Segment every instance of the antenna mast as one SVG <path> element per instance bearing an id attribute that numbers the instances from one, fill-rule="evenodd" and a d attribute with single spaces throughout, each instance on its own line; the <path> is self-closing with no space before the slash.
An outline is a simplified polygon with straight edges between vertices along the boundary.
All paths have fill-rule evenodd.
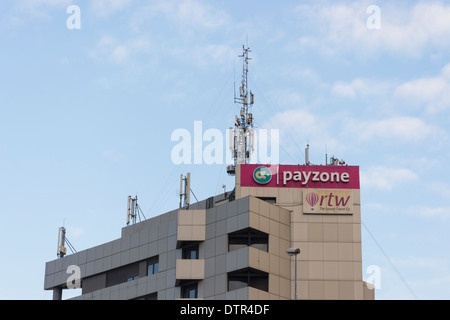
<path id="1" fill-rule="evenodd" d="M 63 258 L 66 254 L 67 250 L 65 246 L 67 243 L 67 245 L 72 252 L 72 253 L 76 253 L 77 252 L 66 236 L 66 231 L 65 227 L 60 227 L 59 229 L 58 236 L 57 255 L 59 258 Z"/>
<path id="2" fill-rule="evenodd" d="M 57 255 L 59 258 L 63 258 L 66 254 L 65 241 L 66 237 L 65 236 L 66 230 L 64 227 L 60 227 L 59 229 L 58 236 Z"/>
<path id="3" fill-rule="evenodd" d="M 234 102 L 241 105 L 240 111 L 240 115 L 235 118 L 235 127 L 230 129 L 230 149 L 234 160 L 234 164 L 227 167 L 228 174 L 235 175 L 237 164 L 249 163 L 254 149 L 253 144 L 254 138 L 253 119 L 253 115 L 251 112 L 251 108 L 254 103 L 254 95 L 248 88 L 248 61 L 252 59 L 248 57 L 249 52 L 251 52 L 250 48 L 243 46 L 243 54 L 238 57 L 243 57 L 243 71 L 241 85 L 239 91 L 239 97 L 234 96 Z"/>
<path id="4" fill-rule="evenodd" d="M 180 201 L 179 208 L 182 209 L 189 209 L 190 201 L 190 193 L 191 191 L 190 186 L 190 182 L 191 178 L 190 173 L 187 173 L 187 177 L 183 177 L 183 175 L 180 176 Z M 183 188 L 184 186 L 184 190 L 183 192 Z"/>
<path id="5" fill-rule="evenodd" d="M 136 224 L 136 220 L 138 216 L 140 221 L 141 221 L 141 219 L 140 215 L 142 214 L 145 220 L 146 218 L 139 206 L 137 202 L 138 199 L 136 194 L 135 199 L 130 196 L 128 196 L 127 209 L 127 225 L 129 225 L 131 221 L 133 223 L 131 224 Z"/>

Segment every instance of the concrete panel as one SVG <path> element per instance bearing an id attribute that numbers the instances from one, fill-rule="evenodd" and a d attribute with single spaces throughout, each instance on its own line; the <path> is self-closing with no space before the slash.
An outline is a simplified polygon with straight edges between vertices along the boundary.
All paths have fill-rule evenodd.
<path id="1" fill-rule="evenodd" d="M 240 214 L 236 217 L 238 217 L 238 221 L 237 230 L 239 230 L 247 228 L 250 226 L 249 223 L 249 212 L 245 212 L 245 213 Z"/>
<path id="2" fill-rule="evenodd" d="M 243 198 L 236 200 L 237 202 L 237 214 L 240 214 L 249 211 L 250 203 L 249 203 L 250 201 L 248 197 L 244 198 Z M 230 214 L 227 215 L 230 216 Z"/>
<path id="3" fill-rule="evenodd" d="M 226 257 L 228 255 L 224 254 L 220 254 L 222 255 L 216 255 L 215 260 L 215 273 L 216 275 L 223 274 L 227 272 L 226 269 L 227 260 Z"/>
<path id="4" fill-rule="evenodd" d="M 222 294 L 223 294 L 226 292 L 227 286 L 227 274 L 225 273 L 223 274 L 219 274 L 214 277 L 215 279 L 215 286 L 214 284 L 215 295 Z"/>
<path id="5" fill-rule="evenodd" d="M 191 279 L 195 280 L 204 279 L 205 277 L 205 259 L 190 260 L 192 259 L 176 259 L 176 280 L 187 280 Z"/>
<path id="6" fill-rule="evenodd" d="M 338 261 L 325 261 L 324 264 L 324 279 L 327 280 L 338 280 L 339 278 L 339 266 Z"/>
<path id="7" fill-rule="evenodd" d="M 205 277 L 206 279 L 214 276 L 215 274 L 215 258 L 213 257 L 211 258 L 206 258 L 205 261 Z"/>
<path id="8" fill-rule="evenodd" d="M 228 250 L 228 236 L 226 233 L 225 235 L 219 236 L 216 239 L 216 255 L 218 255 L 225 254 Z"/>
<path id="9" fill-rule="evenodd" d="M 324 299 L 331 300 L 335 300 L 339 299 L 339 288 L 338 281 L 324 281 Z"/>
<path id="10" fill-rule="evenodd" d="M 227 233 L 231 233 L 235 231 L 239 230 L 238 227 L 238 216 L 232 216 L 234 217 L 227 218 L 226 223 L 226 231 Z"/>

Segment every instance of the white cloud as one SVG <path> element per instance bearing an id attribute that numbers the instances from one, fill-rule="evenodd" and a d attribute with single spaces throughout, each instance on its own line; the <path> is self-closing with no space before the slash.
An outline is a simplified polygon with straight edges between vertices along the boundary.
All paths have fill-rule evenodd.
<path id="1" fill-rule="evenodd" d="M 7 20 L 7 25 L 9 28 L 22 27 L 30 21 L 36 19 L 51 20 L 54 15 L 54 10 L 61 10 L 61 15 L 63 19 L 66 14 L 66 8 L 73 3 L 71 0 L 14 0 L 10 10 L 5 20 Z"/>
<path id="2" fill-rule="evenodd" d="M 449 219 L 450 217 L 450 207 L 435 207 L 422 206 L 418 207 L 415 207 L 410 209 L 410 211 L 414 212 L 414 213 L 424 217 L 432 218 L 436 217 L 442 219 Z"/>
<path id="3" fill-rule="evenodd" d="M 321 164 L 315 158 L 314 154 L 325 154 L 325 146 L 327 146 L 329 151 L 338 152 L 346 148 L 343 144 L 330 128 L 334 128 L 333 124 L 334 118 L 319 117 L 305 109 L 293 109 L 278 113 L 261 125 L 261 128 L 268 128 L 279 129 L 280 135 L 280 143 L 284 150 L 288 151 L 291 156 L 296 158 L 300 162 L 304 161 L 304 150 L 308 142 L 311 146 L 311 162 Z M 321 161 L 324 159 L 320 155 Z"/>
<path id="4" fill-rule="evenodd" d="M 435 192 L 439 194 L 448 199 L 450 199 L 450 185 L 446 183 L 444 183 L 440 181 L 436 181 L 431 183 L 431 189 Z"/>
<path id="5" fill-rule="evenodd" d="M 430 3 L 424 1 L 411 6 L 388 3 L 380 5 L 381 29 L 367 29 L 366 21 L 371 15 L 366 10 L 373 2 L 366 1 L 362 2 L 358 1 L 347 4 L 337 4 L 329 6 L 309 5 L 300 5 L 293 11 L 297 17 L 298 23 L 304 30 L 311 30 L 311 34 L 307 36 L 303 35 L 299 37 L 298 45 L 310 45 L 318 48 L 324 53 L 330 55 L 340 52 L 354 52 L 359 56 L 376 55 L 383 53 L 395 53 L 415 57 L 420 56 L 431 47 L 437 49 L 450 48 L 450 6 L 437 2 Z"/>
<path id="6" fill-rule="evenodd" d="M 97 43 L 94 49 L 90 53 L 90 57 L 98 59 L 105 59 L 110 62 L 118 64 L 122 64 L 127 63 L 133 61 L 131 59 L 137 55 L 147 52 L 150 48 L 150 44 L 149 40 L 145 37 L 139 37 L 129 40 L 125 42 L 121 42 L 114 37 L 109 35 L 105 35 Z"/>
<path id="7" fill-rule="evenodd" d="M 394 168 L 382 166 L 374 166 L 360 172 L 360 176 L 361 182 L 361 188 L 369 188 L 373 187 L 379 189 L 388 191 L 399 185 L 406 184 L 419 179 L 418 175 L 412 171 L 406 168 Z"/>
<path id="8" fill-rule="evenodd" d="M 45 7 L 50 8 L 54 7 L 55 8 L 62 8 L 67 6 L 71 4 L 73 1 L 69 0 L 18 0 L 14 1 L 15 5 L 17 5 L 15 6 L 22 9 L 31 11 L 39 8 L 43 8 Z"/>
<path id="9" fill-rule="evenodd" d="M 175 26 L 180 33 L 184 35 L 191 35 L 198 36 L 198 31 L 206 32 L 228 24 L 229 18 L 225 11 L 219 10 L 211 5 L 202 2 L 191 0 L 181 0 L 168 1 L 160 0 L 148 2 L 141 6 L 135 12 L 131 24 L 132 28 L 136 31 L 141 30 L 146 23 L 156 18 L 160 19 L 162 18 L 170 21 L 170 27 Z"/>
<path id="10" fill-rule="evenodd" d="M 392 259 L 396 266 L 402 268 L 412 268 L 427 269 L 430 271 L 444 271 L 448 270 L 448 263 L 445 259 L 429 257 L 424 257 L 410 256 L 406 258 L 399 258 L 397 257 Z"/>
<path id="11" fill-rule="evenodd" d="M 101 17 L 108 17 L 113 14 L 119 11 L 121 11 L 128 7 L 132 2 L 132 0 L 97 0 L 93 1 L 90 1 L 91 9 L 94 14 Z"/>
<path id="12" fill-rule="evenodd" d="M 448 110 L 450 107 L 450 64 L 447 64 L 438 76 L 418 79 L 407 82 L 398 86 L 395 91 L 395 95 L 414 105 L 424 105 L 426 110 L 431 113 Z"/>
<path id="13" fill-rule="evenodd" d="M 382 140 L 386 142 L 416 142 L 423 141 L 431 137 L 444 137 L 445 133 L 437 127 L 426 123 L 419 118 L 407 116 L 397 116 L 379 120 L 368 120 L 362 121 L 355 119 L 348 120 L 348 135 L 356 137 L 359 141 L 376 140 L 374 139 Z"/>
<path id="14" fill-rule="evenodd" d="M 408 110 L 417 108 L 421 108 L 429 114 L 433 114 L 450 109 L 450 63 L 443 67 L 439 74 L 435 76 L 416 79 L 401 83 L 395 82 L 391 80 L 380 80 L 365 78 L 356 78 L 349 82 L 339 81 L 334 82 L 331 86 L 331 92 L 333 95 L 351 99 L 362 98 L 370 98 L 385 104 L 392 105 L 400 104 L 399 108 L 405 105 Z"/>
<path id="15" fill-rule="evenodd" d="M 355 98 L 361 96 L 385 96 L 389 91 L 391 87 L 391 84 L 382 81 L 378 81 L 367 79 L 356 78 L 350 82 L 346 82 L 338 81 L 332 85 L 331 90 L 334 95 L 341 96 L 349 98 Z"/>
<path id="16" fill-rule="evenodd" d="M 217 27 L 224 24 L 226 20 L 226 17 L 224 13 L 216 10 L 210 6 L 202 4 L 197 1 L 190 0 L 186 0 L 179 3 L 175 11 L 174 12 L 177 19 L 183 23 L 195 24 L 207 28 L 212 28 Z"/>

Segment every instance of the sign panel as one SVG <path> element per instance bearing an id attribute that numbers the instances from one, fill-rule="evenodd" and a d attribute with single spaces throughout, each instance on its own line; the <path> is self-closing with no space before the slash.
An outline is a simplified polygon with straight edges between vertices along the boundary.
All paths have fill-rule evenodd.
<path id="1" fill-rule="evenodd" d="M 312 214 L 353 214 L 353 194 L 352 190 L 319 189 L 303 189 L 303 213 Z"/>
<path id="2" fill-rule="evenodd" d="M 307 188 L 330 189 L 360 189 L 359 176 L 359 166 L 338 166 L 330 165 L 326 166 L 306 165 L 270 165 L 248 164 L 242 164 L 240 167 L 240 183 L 241 187 L 263 187 L 286 188 Z"/>

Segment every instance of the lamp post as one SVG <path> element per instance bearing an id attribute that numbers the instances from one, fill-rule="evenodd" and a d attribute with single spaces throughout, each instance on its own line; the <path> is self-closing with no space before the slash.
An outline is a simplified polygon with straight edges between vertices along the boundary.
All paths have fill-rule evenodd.
<path id="1" fill-rule="evenodd" d="M 290 248 L 285 252 L 290 256 L 295 256 L 295 300 L 297 300 L 297 255 L 300 254 L 300 249 L 298 248 Z"/>

